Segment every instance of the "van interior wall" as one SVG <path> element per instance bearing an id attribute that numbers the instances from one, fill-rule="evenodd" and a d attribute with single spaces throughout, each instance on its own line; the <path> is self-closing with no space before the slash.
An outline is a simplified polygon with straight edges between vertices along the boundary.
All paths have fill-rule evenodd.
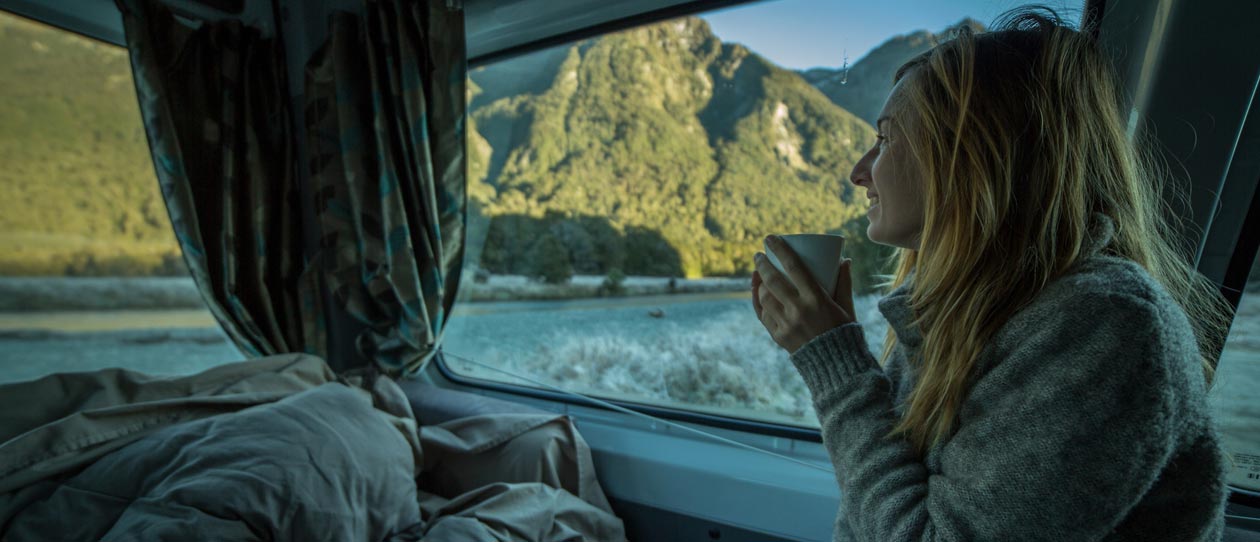
<path id="1" fill-rule="evenodd" d="M 1102 46 L 1113 57 L 1127 97 L 1131 99 L 1130 133 L 1148 129 L 1156 138 L 1171 173 L 1179 183 L 1190 183 L 1189 203 L 1168 197 L 1179 216 L 1190 217 L 1182 229 L 1183 244 L 1204 275 L 1221 285 L 1260 172 L 1254 160 L 1256 141 L 1241 137 L 1260 74 L 1260 48 L 1255 47 L 1250 23 L 1260 16 L 1260 2 L 1158 0 L 1150 2 L 1106 2 L 1099 37 Z M 1203 39 L 1204 29 L 1212 28 L 1213 39 Z M 1249 155 L 1235 163 L 1241 149 Z"/>

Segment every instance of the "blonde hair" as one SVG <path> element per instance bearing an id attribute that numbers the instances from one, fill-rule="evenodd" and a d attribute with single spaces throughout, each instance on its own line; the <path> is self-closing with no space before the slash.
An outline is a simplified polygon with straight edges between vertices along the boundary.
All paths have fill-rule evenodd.
<path id="1" fill-rule="evenodd" d="M 1227 333 L 1232 308 L 1213 283 L 1197 272 L 1178 241 L 1172 211 L 1163 197 L 1169 179 L 1153 152 L 1127 138 L 1118 84 L 1106 58 L 1087 34 L 1065 27 L 1055 12 L 1038 6 L 1008 12 L 991 32 L 977 33 L 964 26 L 954 38 L 907 62 L 897 71 L 897 82 L 908 76 L 897 98 L 901 115 L 895 116 L 924 183 L 924 223 L 919 250 L 899 249 L 894 256 L 896 268 L 887 290 L 898 288 L 913 270 L 910 303 L 924 337 L 920 357 L 909 362 L 918 377 L 901 420 L 887 436 L 905 435 L 922 455 L 953 431 L 959 409 L 970 388 L 969 379 L 982 348 L 1010 318 L 1084 257 L 1091 213 L 1102 212 L 1116 223 L 1115 237 L 1104 253 L 1136 261 L 1174 297 L 1195 327 L 1205 379 L 1210 388 L 1216 359 Z M 888 330 L 880 363 L 886 364 L 895 344 L 895 331 Z"/>

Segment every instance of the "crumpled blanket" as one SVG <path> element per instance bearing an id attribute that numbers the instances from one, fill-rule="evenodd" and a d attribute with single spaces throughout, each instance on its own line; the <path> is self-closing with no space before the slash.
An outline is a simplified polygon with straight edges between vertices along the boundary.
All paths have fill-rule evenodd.
<path id="1" fill-rule="evenodd" d="M 53 375 L 31 382 L 0 385 L 0 400 L 7 406 L 0 414 L 0 540 L 232 540 L 625 541 L 623 524 L 613 513 L 593 473 L 589 450 L 566 416 L 519 414 L 469 417 L 419 429 L 402 390 L 389 378 L 337 377 L 319 357 L 291 354 L 226 365 L 187 377 L 161 378 L 118 369 Z"/>

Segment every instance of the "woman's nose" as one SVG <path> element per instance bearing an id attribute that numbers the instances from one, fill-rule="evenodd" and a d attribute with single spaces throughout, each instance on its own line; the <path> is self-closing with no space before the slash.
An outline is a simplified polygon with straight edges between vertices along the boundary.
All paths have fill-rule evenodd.
<path id="1" fill-rule="evenodd" d="M 860 186 L 868 185 L 871 184 L 869 162 L 865 156 L 855 164 L 849 176 L 849 180 L 855 185 Z"/>
<path id="2" fill-rule="evenodd" d="M 871 172 L 871 167 L 874 157 L 875 149 L 871 149 L 866 152 L 862 156 L 854 165 L 849 176 L 849 180 L 857 186 L 872 185 Z"/>

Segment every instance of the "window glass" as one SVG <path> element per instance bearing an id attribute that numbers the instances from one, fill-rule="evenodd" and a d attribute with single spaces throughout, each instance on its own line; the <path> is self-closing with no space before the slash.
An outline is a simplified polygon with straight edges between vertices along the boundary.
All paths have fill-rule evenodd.
<path id="1" fill-rule="evenodd" d="M 1230 453 L 1233 463 L 1230 467 L 1229 484 L 1260 492 L 1260 395 L 1256 394 L 1260 387 L 1260 258 L 1253 265 L 1221 357 L 1209 395 L 1209 402 L 1213 409 L 1226 451 Z"/>
<path id="2" fill-rule="evenodd" d="M 528 385 L 496 369 L 588 394 L 813 427 L 818 423 L 807 391 L 784 351 L 775 345 L 756 319 L 749 298 L 752 257 L 770 233 L 838 233 L 847 237 L 846 254 L 853 259 L 857 311 L 873 352 L 880 352 L 886 325 L 876 306 L 878 265 L 890 252 L 866 240 L 866 195 L 846 180 L 853 165 L 875 140 L 873 124 L 900 64 L 932 46 L 935 38 L 957 24 L 980 26 L 1017 2 L 831 2 L 783 0 L 671 20 L 508 59 L 470 72 L 469 189 L 469 274 L 443 340 L 448 367 L 463 375 Z M 1059 12 L 1075 23 L 1080 7 L 1074 3 Z"/>
<path id="3" fill-rule="evenodd" d="M 0 383 L 37 378 L 48 373 L 122 367 L 152 373 L 192 373 L 219 363 L 243 359 L 221 334 L 188 277 L 160 194 L 141 121 L 126 50 L 0 11 L 0 165 L 0 327 Z"/>

